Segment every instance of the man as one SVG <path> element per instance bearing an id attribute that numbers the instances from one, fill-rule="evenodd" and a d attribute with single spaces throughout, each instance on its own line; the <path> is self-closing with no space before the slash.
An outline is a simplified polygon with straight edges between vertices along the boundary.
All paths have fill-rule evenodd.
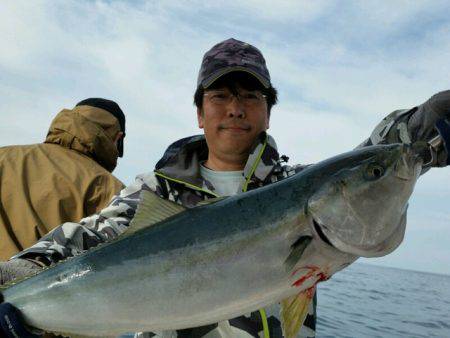
<path id="1" fill-rule="evenodd" d="M 218 44 L 205 54 L 200 71 L 195 99 L 198 124 L 204 131 L 204 135 L 185 138 L 172 144 L 157 164 L 154 172 L 138 176 L 133 184 L 124 189 L 110 204 L 97 215 L 85 218 L 79 223 L 66 223 L 44 238 L 38 243 L 0 266 L 0 282 L 27 275 L 38 269 L 29 259 L 38 259 L 49 265 L 63 258 L 77 254 L 88 248 L 115 237 L 127 229 L 139 202 L 139 195 L 142 190 L 151 190 L 161 197 L 192 208 L 203 200 L 223 195 L 232 195 L 273 183 L 302 170 L 302 166 L 289 167 L 284 163 L 287 157 L 278 154 L 274 140 L 267 134 L 272 106 L 277 102 L 277 94 L 271 83 L 264 59 L 260 51 L 247 43 L 231 39 Z M 450 92 L 444 92 L 437 95 L 421 106 L 409 110 L 393 112 L 376 129 L 372 137 L 364 144 L 413 141 L 434 139 L 432 155 L 429 162 L 432 166 L 445 165 L 449 163 L 445 143 L 435 137 L 438 133 L 434 125 L 439 121 L 447 125 L 444 119 L 450 117 Z M 163 336 L 199 338 L 236 337 L 281 337 L 281 330 L 275 305 L 267 311 L 262 309 L 247 316 L 243 316 L 203 327 L 187 329 L 169 333 L 165 332 Z M 23 330 L 13 308 L 4 303 L 0 308 L 0 323 L 8 334 L 13 330 Z M 315 335 L 315 301 L 300 333 L 303 337 Z M 161 336 L 161 332 L 139 333 L 135 337 L 148 337 Z M 2 318 L 8 318 L 10 325 L 6 325 Z"/>
<path id="2" fill-rule="evenodd" d="M 104 99 L 92 98 L 81 101 L 73 110 L 64 109 L 52 121 L 44 143 L 31 145 L 9 146 L 0 148 L 0 259 L 5 260 L 20 251 L 30 246 L 55 227 L 65 222 L 77 220 L 101 210 L 117 192 L 123 188 L 123 184 L 111 174 L 117 163 L 117 158 L 123 154 L 123 138 L 125 131 L 125 117 L 121 109 L 115 102 Z"/>

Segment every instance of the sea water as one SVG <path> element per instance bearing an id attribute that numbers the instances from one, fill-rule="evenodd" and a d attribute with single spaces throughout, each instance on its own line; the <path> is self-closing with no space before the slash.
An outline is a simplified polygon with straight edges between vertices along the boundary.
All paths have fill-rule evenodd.
<path id="1" fill-rule="evenodd" d="M 450 338 L 450 276 L 355 263 L 344 270 L 334 275 L 329 281 L 319 284 L 318 291 L 318 305 L 317 309 L 318 319 L 316 332 L 318 337 L 406 337 L 410 338 L 421 337 L 431 337 Z"/>

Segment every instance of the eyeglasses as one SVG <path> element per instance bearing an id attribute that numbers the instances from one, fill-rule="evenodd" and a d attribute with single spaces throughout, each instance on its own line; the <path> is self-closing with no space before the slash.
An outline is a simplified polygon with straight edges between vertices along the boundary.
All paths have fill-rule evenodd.
<path id="1" fill-rule="evenodd" d="M 212 90 L 204 93 L 204 96 L 208 99 L 211 104 L 218 106 L 223 106 L 227 105 L 231 103 L 234 97 L 242 104 L 247 107 L 256 107 L 260 106 L 266 102 L 266 98 L 267 96 L 258 91 L 246 91 L 242 90 L 235 94 L 228 91 L 222 90 Z"/>

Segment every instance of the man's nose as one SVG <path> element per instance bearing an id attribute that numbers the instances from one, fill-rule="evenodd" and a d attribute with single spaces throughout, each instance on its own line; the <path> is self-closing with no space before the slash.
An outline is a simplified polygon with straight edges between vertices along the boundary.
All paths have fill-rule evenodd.
<path id="1" fill-rule="evenodd" d="M 231 98 L 231 100 L 227 106 L 227 112 L 229 117 L 244 118 L 245 118 L 245 110 L 243 105 L 239 99 L 239 98 L 234 95 Z"/>

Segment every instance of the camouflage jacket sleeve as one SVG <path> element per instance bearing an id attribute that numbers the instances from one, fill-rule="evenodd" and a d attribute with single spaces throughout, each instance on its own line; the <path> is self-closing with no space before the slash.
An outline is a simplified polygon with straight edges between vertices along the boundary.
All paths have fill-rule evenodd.
<path id="1" fill-rule="evenodd" d="M 83 251 L 96 246 L 100 243 L 108 241 L 116 237 L 127 229 L 130 222 L 133 217 L 139 201 L 140 191 L 145 190 L 156 191 L 156 180 L 153 173 L 139 175 L 133 184 L 123 189 L 118 195 L 114 196 L 109 205 L 98 213 L 83 219 L 78 223 L 70 222 L 65 223 L 54 229 L 39 240 L 36 244 L 14 256 L 13 258 L 24 257 L 38 260 L 48 265 L 68 257 L 73 256 Z"/>
<path id="2" fill-rule="evenodd" d="M 400 143 L 410 143 L 420 141 L 431 143 L 438 134 L 436 127 L 437 121 L 450 119 L 450 91 L 445 91 L 434 95 L 424 103 L 411 109 L 399 110 L 394 111 L 386 117 L 376 126 L 369 139 L 365 140 L 359 147 L 377 144 Z M 433 161 L 430 165 L 439 167 L 447 165 L 448 159 L 447 151 L 443 144 L 434 146 L 431 144 L 432 148 L 430 148 L 431 153 L 429 158 L 425 159 L 426 162 Z"/>

